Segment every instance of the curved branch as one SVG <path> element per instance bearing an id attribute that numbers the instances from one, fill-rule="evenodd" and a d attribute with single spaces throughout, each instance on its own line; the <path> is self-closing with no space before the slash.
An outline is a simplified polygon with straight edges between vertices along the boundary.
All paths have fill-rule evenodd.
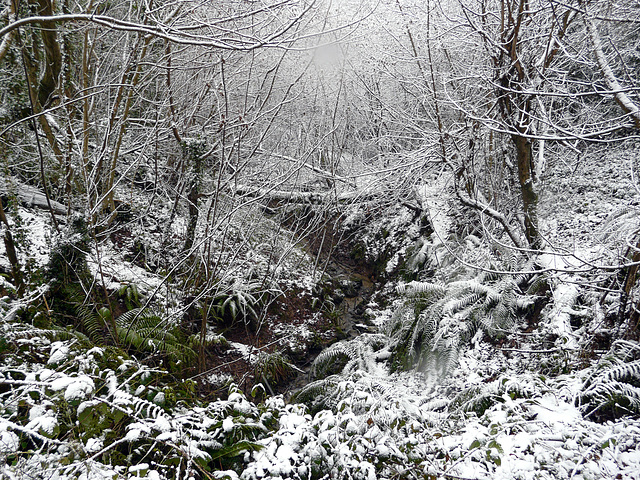
<path id="1" fill-rule="evenodd" d="M 625 113 L 631 116 L 637 129 L 640 129 L 640 109 L 626 93 L 624 88 L 619 83 L 605 56 L 599 34 L 595 25 L 586 8 L 586 1 L 585 6 L 584 19 L 594 51 L 597 63 L 602 73 L 607 86 L 614 94 L 616 101 Z"/>
<path id="2" fill-rule="evenodd" d="M 0 38 L 3 38 L 22 26 L 37 24 L 47 27 L 52 27 L 59 23 L 85 22 L 120 31 L 136 32 L 141 34 L 150 35 L 178 44 L 203 46 L 228 50 L 235 50 L 248 51 L 271 44 L 277 39 L 286 34 L 311 8 L 314 2 L 312 2 L 305 10 L 266 38 L 248 42 L 230 39 L 225 41 L 215 39 L 209 36 L 189 34 L 187 30 L 202 29 L 204 25 L 176 27 L 170 27 L 166 25 L 148 25 L 126 21 L 103 15 L 87 14 L 64 14 L 52 16 L 30 16 L 15 21 L 0 29 Z M 283 47 L 282 40 L 277 44 L 271 45 Z"/>
<path id="3" fill-rule="evenodd" d="M 457 195 L 463 205 L 470 207 L 482 213 L 487 215 L 500 223 L 511 240 L 518 249 L 523 249 L 525 248 L 520 237 L 516 234 L 504 215 L 496 210 L 473 199 L 464 197 L 458 190 Z"/>

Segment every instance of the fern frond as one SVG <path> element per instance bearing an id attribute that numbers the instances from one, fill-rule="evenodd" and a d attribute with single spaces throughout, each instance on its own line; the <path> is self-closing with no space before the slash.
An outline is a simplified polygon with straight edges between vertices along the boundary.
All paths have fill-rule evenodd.
<path id="1" fill-rule="evenodd" d="M 95 343 L 103 343 L 104 335 L 104 325 L 100 316 L 95 312 L 86 304 L 83 304 L 76 307 L 76 313 L 82 327 L 87 333 L 88 337 Z"/>
<path id="2" fill-rule="evenodd" d="M 196 357 L 195 351 L 187 344 L 183 344 L 176 335 L 167 329 L 164 321 L 157 312 L 150 309 L 137 308 L 124 313 L 116 320 L 116 327 L 119 340 L 122 344 L 134 349 L 151 353 L 165 354 L 177 361 L 188 361 Z"/>
<path id="3" fill-rule="evenodd" d="M 629 362 L 618 365 L 606 370 L 600 377 L 604 381 L 624 381 L 628 383 L 633 382 L 640 382 L 640 360 Z"/>
<path id="4" fill-rule="evenodd" d="M 13 329 L 11 337 L 12 340 L 19 339 L 32 339 L 38 337 L 43 337 L 52 342 L 59 341 L 78 340 L 81 344 L 89 346 L 94 344 L 89 338 L 81 332 L 70 327 L 65 328 L 54 325 L 46 329 L 42 329 L 31 327 L 24 330 Z"/>
<path id="5" fill-rule="evenodd" d="M 604 418 L 615 417 L 631 413 L 640 413 L 640 353 L 640 347 L 636 342 L 622 341 L 616 341 L 610 350 L 592 370 L 591 374 L 585 378 L 582 389 L 577 401 L 586 412 L 587 418 L 593 415 Z"/>
<path id="6" fill-rule="evenodd" d="M 252 451 L 257 451 L 265 447 L 258 443 L 245 440 L 242 440 L 227 446 L 217 449 L 212 453 L 210 453 L 210 460 L 213 461 L 223 458 L 235 457 L 244 453 Z"/>
<path id="7" fill-rule="evenodd" d="M 530 375 L 525 375 L 516 377 L 503 376 L 487 384 L 476 385 L 464 390 L 453 399 L 449 406 L 449 411 L 454 411 L 475 412 L 478 416 L 482 416 L 486 410 L 497 403 L 504 402 L 504 396 L 507 395 L 512 399 L 521 398 L 533 398 L 540 389 L 540 382 Z"/>
<path id="8" fill-rule="evenodd" d="M 402 284 L 397 287 L 398 293 L 408 296 L 428 295 L 432 295 L 438 297 L 444 295 L 446 292 L 446 287 L 440 285 L 427 282 L 420 282 L 414 281 L 407 284 Z"/>
<path id="9" fill-rule="evenodd" d="M 323 379 L 317 380 L 309 383 L 293 395 L 292 400 L 305 404 L 313 411 L 318 411 L 327 408 L 334 408 L 337 404 L 336 398 L 332 396 L 341 379 L 340 375 L 332 375 Z"/>
<path id="10" fill-rule="evenodd" d="M 474 412 L 477 416 L 482 416 L 486 410 L 498 402 L 500 399 L 497 390 L 492 392 L 489 388 L 481 386 L 474 386 L 465 390 L 456 396 L 451 402 L 449 406 L 450 411 Z"/>
<path id="11" fill-rule="evenodd" d="M 587 402 L 590 410 L 586 415 L 588 417 L 608 409 L 612 415 L 617 416 L 621 414 L 640 413 L 640 388 L 623 382 L 611 381 L 607 383 L 598 383 L 583 393 L 582 400 Z"/>
<path id="12" fill-rule="evenodd" d="M 144 308 L 135 308 L 120 315 L 116 320 L 116 324 L 123 327 L 132 325 L 134 323 L 137 325 L 144 325 L 148 326 L 152 325 L 158 325 L 160 322 L 160 314 L 149 308 Z"/>
<path id="13" fill-rule="evenodd" d="M 482 294 L 478 293 L 471 293 L 466 295 L 458 297 L 454 297 L 446 303 L 442 309 L 444 315 L 452 315 L 457 312 L 471 305 L 473 305 L 479 301 L 483 298 Z"/>

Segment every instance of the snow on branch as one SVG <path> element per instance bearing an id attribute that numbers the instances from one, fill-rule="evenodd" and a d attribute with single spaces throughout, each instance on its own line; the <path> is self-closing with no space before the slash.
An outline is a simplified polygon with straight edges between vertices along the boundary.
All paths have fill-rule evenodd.
<path id="1" fill-rule="evenodd" d="M 524 249 L 525 247 L 521 239 L 517 233 L 513 231 L 513 229 L 504 215 L 500 212 L 492 208 L 488 205 L 479 202 L 470 198 L 465 197 L 457 191 L 460 200 L 464 205 L 475 209 L 499 222 L 515 246 L 520 249 Z"/>
<path id="2" fill-rule="evenodd" d="M 93 23 L 113 30 L 134 32 L 161 38 L 173 43 L 216 48 L 227 50 L 236 50 L 249 51 L 263 46 L 272 45 L 276 43 L 280 46 L 292 40 L 283 38 L 301 18 L 314 5 L 311 1 L 309 6 L 300 14 L 263 39 L 257 39 L 253 41 L 247 41 L 242 38 L 238 39 L 229 38 L 221 39 L 214 38 L 209 35 L 192 33 L 208 25 L 173 26 L 169 24 L 152 25 L 127 21 L 103 15 L 87 14 L 63 14 L 52 16 L 31 16 L 14 21 L 0 29 L 0 38 L 4 37 L 20 27 L 35 24 L 39 24 L 45 27 L 53 26 L 57 23 Z"/>
<path id="3" fill-rule="evenodd" d="M 623 110 L 633 118 L 636 128 L 640 129 L 640 110 L 638 107 L 625 92 L 625 91 L 618 81 L 605 56 L 599 34 L 593 20 L 589 15 L 588 11 L 585 10 L 584 20 L 593 46 L 596 59 L 608 88 L 613 92 L 617 103 L 621 106 Z"/>

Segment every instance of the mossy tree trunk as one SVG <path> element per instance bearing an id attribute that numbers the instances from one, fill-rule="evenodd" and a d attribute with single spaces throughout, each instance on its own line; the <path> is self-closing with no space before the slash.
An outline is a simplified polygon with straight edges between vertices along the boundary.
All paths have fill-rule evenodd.
<path id="1" fill-rule="evenodd" d="M 47 24 L 42 26 L 41 33 L 45 56 L 40 80 L 38 90 L 38 99 L 40 104 L 46 108 L 52 100 L 52 96 L 58 87 L 59 79 L 62 66 L 62 55 L 56 29 Z M 45 16 L 52 16 L 54 13 L 53 8 L 54 8 L 52 0 L 38 0 L 37 5 L 38 15 Z"/>
<path id="2" fill-rule="evenodd" d="M 188 222 L 183 251 L 188 254 L 192 249 L 195 239 L 196 231 L 199 215 L 198 201 L 200 197 L 201 193 L 200 189 L 203 163 L 203 155 L 206 149 L 206 143 L 195 140 L 187 140 L 182 142 L 182 148 L 186 158 L 188 170 L 189 169 L 187 182 L 188 186 L 187 198 L 188 208 Z"/>
<path id="3" fill-rule="evenodd" d="M 25 287 L 22 274 L 15 247 L 15 243 L 12 236 L 9 223 L 3 208 L 2 202 L 0 199 L 0 223 L 5 225 L 3 239 L 8 260 L 11 266 L 11 272 L 18 297 L 22 297 L 24 293 Z"/>

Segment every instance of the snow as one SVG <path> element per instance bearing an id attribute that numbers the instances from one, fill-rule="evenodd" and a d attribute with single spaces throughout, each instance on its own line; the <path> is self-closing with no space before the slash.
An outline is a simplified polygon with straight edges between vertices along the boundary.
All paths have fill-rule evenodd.
<path id="1" fill-rule="evenodd" d="M 238 480 L 239 478 L 238 474 L 234 471 L 230 470 L 218 470 L 211 473 L 212 477 L 216 479 Z"/>
<path id="2" fill-rule="evenodd" d="M 233 429 L 234 423 L 232 418 L 230 417 L 228 417 L 223 421 L 222 426 L 224 432 L 229 432 Z"/>
<path id="3" fill-rule="evenodd" d="M 563 348 L 574 349 L 578 349 L 578 342 L 570 323 L 570 314 L 578 296 L 579 292 L 577 285 L 573 284 L 560 284 L 553 291 L 554 300 L 552 310 L 548 315 L 551 325 L 552 332 L 558 335 L 559 339 L 557 343 L 559 342 Z"/>
<path id="4" fill-rule="evenodd" d="M 149 464 L 145 463 L 140 463 L 142 464 L 134 465 L 129 467 L 129 472 L 132 473 L 137 473 L 143 470 L 148 470 L 149 468 Z"/>
<path id="5" fill-rule="evenodd" d="M 88 258 L 87 261 L 90 271 L 95 278 L 104 279 L 106 288 L 117 290 L 122 284 L 131 284 L 136 286 L 141 294 L 145 294 L 157 291 L 163 283 L 163 279 L 150 273 L 144 269 L 123 259 L 121 255 L 109 247 L 102 247 L 99 254 L 94 250 Z"/>
<path id="6" fill-rule="evenodd" d="M 101 439 L 93 438 L 89 438 L 86 443 L 85 446 L 85 450 L 89 453 L 94 453 L 98 452 L 104 448 L 104 444 L 102 440 Z"/>
<path id="7" fill-rule="evenodd" d="M 35 415 L 33 419 L 24 427 L 28 430 L 36 431 L 51 437 L 54 435 L 56 427 L 58 426 L 58 421 L 53 411 L 48 410 Z M 30 419 L 31 417 L 31 411 L 30 413 Z"/>
<path id="8" fill-rule="evenodd" d="M 16 243 L 19 261 L 23 266 L 31 261 L 38 267 L 41 267 L 47 264 L 49 260 L 49 253 L 51 249 L 51 239 L 53 228 L 49 217 L 35 210 L 19 206 L 16 213 L 19 217 L 19 222 L 16 226 L 12 214 L 7 214 L 8 219 L 11 223 L 13 236 Z M 10 267 L 6 254 L 4 242 L 0 242 L 0 263 L 8 270 Z M 25 238 L 29 240 L 25 243 L 21 243 L 19 238 Z M 3 224 L 0 228 L 5 228 Z"/>
<path id="9" fill-rule="evenodd" d="M 560 423 L 566 423 L 571 424 L 579 422 L 582 418 L 581 414 L 575 406 L 560 399 L 551 393 L 547 393 L 541 397 L 536 399 L 536 403 L 529 409 L 536 414 L 536 419 L 550 425 Z"/>
<path id="10" fill-rule="evenodd" d="M 8 425 L 0 419 L 0 454 L 11 454 L 17 452 L 20 444 L 20 440 L 18 436 L 13 432 L 7 430 Z"/>
<path id="11" fill-rule="evenodd" d="M 418 193 L 427 209 L 434 231 L 434 237 L 439 240 L 434 240 L 434 245 L 441 242 L 448 237 L 452 224 L 448 202 L 449 195 L 448 190 L 447 180 L 443 178 L 437 179 L 439 180 L 426 182 L 421 185 Z"/>
<path id="12" fill-rule="evenodd" d="M 51 390 L 55 392 L 62 390 L 64 390 L 64 398 L 68 401 L 81 401 L 86 399 L 95 391 L 95 385 L 93 379 L 86 375 L 70 376 L 64 375 L 54 379 L 50 384 Z"/>
<path id="13" fill-rule="evenodd" d="M 237 342 L 233 342 L 229 341 L 228 344 L 229 346 L 241 354 L 243 358 L 253 364 L 257 363 L 259 359 L 260 351 L 253 346 Z"/>
<path id="14" fill-rule="evenodd" d="M 50 364 L 57 364 L 61 363 L 69 357 L 70 351 L 68 346 L 61 342 L 54 342 L 51 346 L 51 354 L 47 363 Z"/>

